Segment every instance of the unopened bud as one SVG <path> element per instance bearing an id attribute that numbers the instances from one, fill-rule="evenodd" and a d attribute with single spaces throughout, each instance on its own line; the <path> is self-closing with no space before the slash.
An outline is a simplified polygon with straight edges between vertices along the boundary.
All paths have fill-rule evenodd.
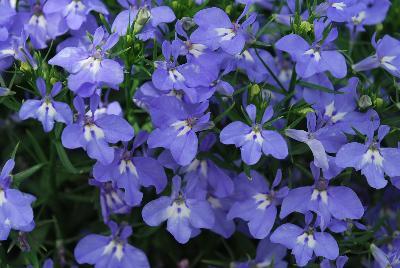
<path id="1" fill-rule="evenodd" d="M 370 97 L 367 95 L 363 95 L 359 98 L 358 102 L 358 106 L 362 109 L 368 108 L 368 107 L 372 106 L 372 102 Z"/>
<path id="2" fill-rule="evenodd" d="M 378 109 L 383 107 L 384 106 L 384 102 L 382 98 L 377 98 L 374 100 L 374 104 Z"/>
<path id="3" fill-rule="evenodd" d="M 51 78 L 50 79 L 50 84 L 53 85 L 57 82 L 59 81 L 54 77 L 53 77 Z"/>
<path id="4" fill-rule="evenodd" d="M 182 21 L 182 26 L 185 31 L 189 31 L 190 29 L 196 25 L 193 20 L 192 18 L 188 17 L 184 17 L 180 20 Z"/>
<path id="5" fill-rule="evenodd" d="M 138 33 L 144 26 L 150 18 L 151 14 L 149 10 L 146 8 L 140 8 L 138 12 L 134 25 L 134 33 Z"/>
<path id="6" fill-rule="evenodd" d="M 252 99 L 259 94 L 261 90 L 258 84 L 255 84 L 251 86 L 250 91 L 250 98 Z"/>
<path id="7" fill-rule="evenodd" d="M 20 69 L 21 71 L 26 72 L 30 71 L 31 69 L 31 67 L 29 63 L 25 62 L 21 62 Z"/>

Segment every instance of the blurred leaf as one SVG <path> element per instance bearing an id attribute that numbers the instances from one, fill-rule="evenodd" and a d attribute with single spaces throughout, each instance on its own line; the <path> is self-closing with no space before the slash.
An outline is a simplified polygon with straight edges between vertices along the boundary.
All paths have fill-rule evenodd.
<path id="1" fill-rule="evenodd" d="M 20 186 L 18 185 L 25 179 L 29 177 L 35 173 L 42 168 L 45 164 L 46 163 L 40 163 L 24 171 L 18 173 L 14 175 L 13 176 L 13 181 L 16 186 Z"/>
<path id="2" fill-rule="evenodd" d="M 57 153 L 60 159 L 62 164 L 66 169 L 69 172 L 74 174 L 78 174 L 79 172 L 73 165 L 68 157 L 68 156 L 64 148 L 60 142 L 55 142 Z"/>

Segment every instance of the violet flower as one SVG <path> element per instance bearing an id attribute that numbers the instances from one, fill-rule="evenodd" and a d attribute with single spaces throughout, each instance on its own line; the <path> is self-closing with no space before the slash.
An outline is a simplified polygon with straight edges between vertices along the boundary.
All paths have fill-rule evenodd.
<path id="1" fill-rule="evenodd" d="M 99 0 L 47 0 L 44 5 L 43 11 L 48 14 L 57 14 L 61 15 L 66 22 L 67 26 L 72 30 L 78 30 L 85 21 L 86 21 L 87 17 L 92 10 L 105 15 L 109 15 L 106 6 Z"/>
<path id="2" fill-rule="evenodd" d="M 326 232 L 319 232 L 313 227 L 309 226 L 310 220 L 306 219 L 306 226 L 302 228 L 296 225 L 289 223 L 284 224 L 278 227 L 272 234 L 270 238 L 272 243 L 279 243 L 292 250 L 292 254 L 294 255 L 298 266 L 305 266 L 310 261 L 314 254 L 317 256 L 323 257 L 330 260 L 336 259 L 339 255 L 339 247 L 332 235 Z"/>
<path id="3" fill-rule="evenodd" d="M 293 212 L 305 213 L 308 211 L 312 211 L 318 214 L 321 218 L 321 228 L 323 229 L 331 222 L 331 216 L 339 220 L 352 219 L 360 219 L 364 213 L 364 209 L 357 195 L 351 188 L 343 186 L 330 186 L 329 183 L 332 177 L 328 176 L 329 172 L 324 172 L 324 177 L 320 177 L 320 170 L 311 162 L 310 167 L 315 181 L 313 186 L 307 186 L 291 189 L 288 195 L 283 200 L 280 214 L 280 218 L 283 218 Z M 340 169 L 330 175 L 334 176 L 340 173 Z M 333 164 L 332 162 L 329 169 L 332 169 Z"/>
<path id="4" fill-rule="evenodd" d="M 90 158 L 95 159 L 106 165 L 111 163 L 114 159 L 114 148 L 110 147 L 108 143 L 115 143 L 119 141 L 130 141 L 134 135 L 134 131 L 131 125 L 120 116 L 105 114 L 98 118 L 94 116 L 99 100 L 92 96 L 90 108 L 91 114 L 86 114 L 83 99 L 79 97 L 75 97 L 74 102 L 75 109 L 78 111 L 78 118 L 74 123 L 67 126 L 62 133 L 61 139 L 63 146 L 70 149 L 83 148 L 88 154 Z"/>
<path id="5" fill-rule="evenodd" d="M 242 51 L 249 36 L 247 32 L 248 27 L 256 21 L 256 14 L 252 13 L 247 19 L 240 24 L 241 19 L 245 16 L 249 9 L 250 5 L 246 5 L 245 9 L 235 22 L 232 22 L 227 14 L 222 9 L 214 7 L 201 10 L 194 15 L 194 22 L 200 27 L 192 33 L 191 38 L 192 42 L 203 44 L 213 50 L 217 49 L 220 47 L 226 52 L 233 55 L 238 54 Z"/>
<path id="6" fill-rule="evenodd" d="M 61 102 L 55 101 L 53 98 L 59 93 L 62 88 L 61 82 L 56 82 L 53 87 L 50 94 L 47 94 L 46 89 L 46 84 L 43 78 L 37 78 L 36 84 L 42 98 L 41 100 L 26 100 L 22 105 L 19 112 L 19 116 L 21 120 L 25 120 L 29 118 L 34 118 L 38 120 L 42 123 L 44 131 L 49 132 L 53 129 L 55 121 L 67 124 L 72 124 L 72 112 L 68 104 Z"/>
<path id="7" fill-rule="evenodd" d="M 345 168 L 348 167 L 352 167 L 357 170 L 361 170 L 361 172 L 367 179 L 369 185 L 377 190 L 383 188 L 387 185 L 387 181 L 384 177 L 384 173 L 390 177 L 400 176 L 400 167 L 398 163 L 400 163 L 400 149 L 396 148 L 382 148 L 380 144 L 385 136 L 389 133 L 390 127 L 385 125 L 381 125 L 378 130 L 377 140 L 374 136 L 374 131 L 372 128 L 367 135 L 367 140 L 365 144 L 354 142 L 349 143 L 343 146 L 338 152 L 336 156 L 336 164 L 341 167 Z"/>
<path id="8" fill-rule="evenodd" d="M 89 47 L 67 47 L 63 49 L 55 56 L 49 60 L 49 64 L 61 66 L 70 73 L 68 80 L 68 85 L 71 90 L 82 97 L 88 97 L 92 95 L 98 87 L 104 86 L 104 85 L 118 90 L 118 85 L 124 80 L 123 68 L 119 63 L 109 58 L 108 51 L 118 42 L 119 36 L 115 34 L 108 36 L 102 27 L 98 27 L 93 36 L 93 40 Z"/>
<path id="9" fill-rule="evenodd" d="M 368 57 L 352 66 L 353 70 L 358 71 L 363 71 L 377 68 L 378 67 L 382 67 L 391 74 L 396 77 L 400 77 L 400 41 L 386 34 L 382 39 L 375 41 L 376 33 L 372 36 L 372 44 L 376 51 L 374 55 Z"/>
<path id="10" fill-rule="evenodd" d="M 242 122 L 238 121 L 232 122 L 223 129 L 220 134 L 220 139 L 223 144 L 233 144 L 237 147 L 241 147 L 241 155 L 242 159 L 246 164 L 250 165 L 257 164 L 263 152 L 266 156 L 271 154 L 274 158 L 281 159 L 287 158 L 288 150 L 285 139 L 276 131 L 263 129 L 263 125 L 272 118 L 274 112 L 271 106 L 267 107 L 262 118 L 261 123 L 256 123 L 256 108 L 252 103 L 246 107 L 246 111 L 253 125 L 249 126 Z"/>
<path id="11" fill-rule="evenodd" d="M 181 188 L 181 179 L 179 176 L 175 176 L 172 181 L 172 193 L 170 197 L 163 196 L 146 204 L 142 211 L 142 216 L 146 224 L 153 226 L 159 226 L 162 222 L 167 221 L 167 229 L 179 243 L 184 244 L 188 242 L 190 238 L 200 234 L 200 228 L 213 228 L 215 220 L 213 212 L 210 205 L 206 199 L 206 192 L 201 191 L 191 192 Z"/>
<path id="12" fill-rule="evenodd" d="M 280 184 L 282 177 L 282 173 L 279 169 L 270 189 L 268 183 L 263 176 L 254 171 L 250 173 L 251 179 L 250 179 L 243 173 L 238 177 L 235 184 L 237 191 L 241 192 L 242 198 L 237 198 L 237 200 L 232 206 L 227 216 L 227 219 L 240 218 L 246 221 L 251 235 L 257 239 L 263 239 L 268 236 L 275 222 L 277 211 L 277 205 L 279 205 L 288 192 L 288 188 L 284 187 L 278 190 L 274 189 Z"/>
<path id="13" fill-rule="evenodd" d="M 134 0 L 119 0 L 120 5 L 125 9 L 118 14 L 114 20 L 111 29 L 116 32 L 121 36 L 125 35 L 129 27 L 132 27 L 135 21 L 141 20 L 144 22 L 137 22 L 143 24 L 142 27 L 146 24 L 150 24 L 154 28 L 163 23 L 168 23 L 172 22 L 176 19 L 175 15 L 173 11 L 170 7 L 166 6 L 161 6 L 151 7 L 151 1 L 141 1 L 141 4 L 138 5 L 138 1 Z"/>
<path id="14" fill-rule="evenodd" d="M 16 189 L 11 189 L 12 177 L 11 172 L 14 167 L 15 163 L 13 159 L 9 159 L 5 164 L 2 169 L 0 176 L 0 240 L 6 240 L 8 237 L 11 229 L 27 232 L 32 230 L 34 228 L 33 215 L 33 211 L 31 205 L 36 199 L 35 197 L 29 194 L 23 193 Z"/>
<path id="15" fill-rule="evenodd" d="M 210 117 L 210 113 L 203 114 L 208 107 L 208 101 L 200 104 L 186 104 L 181 102 L 174 97 L 168 97 L 164 96 L 155 100 L 152 104 L 150 111 L 151 116 L 154 126 L 157 127 L 150 135 L 148 140 L 148 144 L 150 148 L 162 147 L 170 150 L 173 157 L 178 164 L 183 165 L 187 165 L 191 163 L 197 154 L 198 146 L 198 139 L 196 133 L 210 128 L 213 124 L 209 121 Z"/>
<path id="16" fill-rule="evenodd" d="M 20 20 L 28 21 L 24 25 L 24 29 L 29 36 L 32 44 L 34 48 L 39 49 L 43 49 L 47 47 L 47 41 L 52 40 L 68 31 L 68 28 L 64 19 L 61 14 L 55 13 L 47 13 L 43 8 L 46 1 L 44 0 L 37 1 L 35 0 L 24 0 L 19 3 L 20 6 L 23 6 L 23 2 L 27 3 L 29 7 L 27 12 L 23 11 L 19 12 L 18 16 Z"/>
<path id="17" fill-rule="evenodd" d="M 127 225 L 122 225 L 118 226 L 115 222 L 111 221 L 108 225 L 112 232 L 110 236 L 106 236 L 94 234 L 87 235 L 79 241 L 74 251 L 74 256 L 79 264 L 89 264 L 93 265 L 97 268 L 104 268 L 108 267 L 119 268 L 149 268 L 150 266 L 147 258 L 144 252 L 128 243 L 128 238 L 132 233 L 132 228 Z"/>
<path id="18" fill-rule="evenodd" d="M 95 179 L 102 182 L 109 181 L 114 181 L 118 187 L 124 189 L 123 199 L 128 205 L 133 206 L 140 205 L 143 195 L 139 188 L 143 186 L 147 187 L 154 186 L 158 194 L 163 191 L 167 183 L 167 178 L 163 168 L 156 159 L 146 155 L 142 156 L 136 155 L 133 153 L 142 145 L 146 142 L 148 135 L 146 132 L 140 132 L 134 140 L 131 151 L 127 148 L 126 144 L 123 149 L 116 149 L 113 162 L 107 165 L 98 162 L 94 165 L 93 172 Z"/>
<path id="19" fill-rule="evenodd" d="M 112 182 L 99 182 L 93 179 L 89 179 L 89 184 L 99 188 L 100 192 L 100 202 L 102 215 L 104 223 L 108 223 L 111 214 L 130 214 L 131 207 L 124 201 L 124 193 L 121 189 L 117 188 L 116 184 Z"/>
<path id="20" fill-rule="evenodd" d="M 338 32 L 336 28 L 331 29 L 325 38 L 324 35 L 324 31 L 328 24 L 317 20 L 314 23 L 314 33 L 315 37 L 314 41 L 311 45 L 299 35 L 293 34 L 286 35 L 276 42 L 275 47 L 290 54 L 292 58 L 296 63 L 296 71 L 299 76 L 303 78 L 307 78 L 315 74 L 329 71 L 335 78 L 342 78 L 346 76 L 347 72 L 347 68 L 345 58 L 340 52 L 333 48 L 333 41 L 338 37 Z"/>

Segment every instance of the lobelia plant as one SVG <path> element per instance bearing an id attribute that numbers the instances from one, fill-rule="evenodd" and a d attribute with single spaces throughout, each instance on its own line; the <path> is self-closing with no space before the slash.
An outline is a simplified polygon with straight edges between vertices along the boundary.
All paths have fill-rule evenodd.
<path id="1" fill-rule="evenodd" d="M 270 267 L 400 267 L 399 205 L 400 173 L 400 99 L 399 94 L 400 42 L 396 33 L 400 0 L 231 0 L 225 1 L 181 0 L 0 0 L 0 150 L 3 167 L 0 176 L 0 267 L 94 267 L 98 268 L 197 267 L 265 268 Z"/>

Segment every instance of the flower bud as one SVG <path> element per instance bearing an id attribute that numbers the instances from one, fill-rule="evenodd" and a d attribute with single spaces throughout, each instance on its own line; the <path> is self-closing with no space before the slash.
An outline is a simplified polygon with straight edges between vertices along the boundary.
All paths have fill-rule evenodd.
<path id="1" fill-rule="evenodd" d="M 255 84 L 251 86 L 250 91 L 250 98 L 252 99 L 259 94 L 261 90 L 258 84 Z"/>
<path id="2" fill-rule="evenodd" d="M 374 100 L 374 104 L 378 109 L 383 107 L 384 106 L 384 102 L 382 98 L 377 98 Z"/>
<path id="3" fill-rule="evenodd" d="M 359 98 L 358 102 L 358 106 L 362 109 L 368 108 L 368 107 L 372 106 L 372 102 L 370 97 L 367 95 L 363 95 Z"/>
<path id="4" fill-rule="evenodd" d="M 134 25 L 133 30 L 134 28 L 134 33 L 138 33 L 144 26 L 150 18 L 151 15 L 149 10 L 146 8 L 140 8 L 138 12 Z"/>
<path id="5" fill-rule="evenodd" d="M 21 62 L 20 70 L 24 72 L 28 72 L 31 71 L 31 67 L 29 63 L 25 62 Z"/>

